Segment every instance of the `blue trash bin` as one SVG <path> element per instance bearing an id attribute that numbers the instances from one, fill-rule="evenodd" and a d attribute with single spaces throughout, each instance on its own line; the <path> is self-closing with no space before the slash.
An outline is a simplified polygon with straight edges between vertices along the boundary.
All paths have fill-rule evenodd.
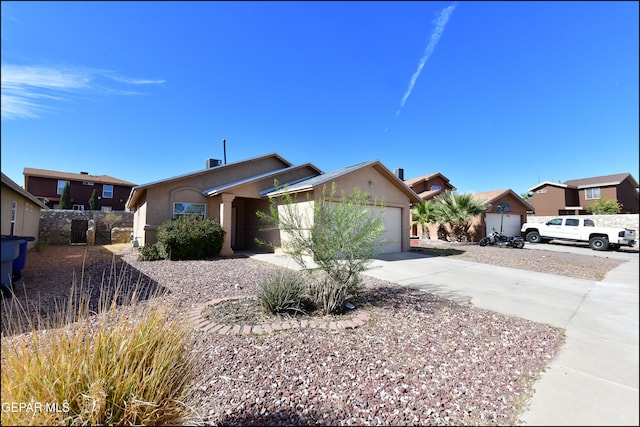
<path id="1" fill-rule="evenodd" d="M 15 240 L 21 240 L 18 257 L 13 260 L 12 267 L 12 278 L 14 282 L 20 279 L 22 275 L 22 271 L 25 267 L 27 250 L 28 246 L 28 242 L 34 241 L 36 237 L 28 236 L 12 236 L 2 235 L 2 241 Z"/>
<path id="2" fill-rule="evenodd" d="M 6 236 L 2 235 L 2 274 L 0 282 L 2 286 L 2 292 L 3 296 L 9 294 L 13 286 L 13 261 L 19 257 L 20 250 L 20 246 L 25 240 L 10 238 L 14 236 Z"/>

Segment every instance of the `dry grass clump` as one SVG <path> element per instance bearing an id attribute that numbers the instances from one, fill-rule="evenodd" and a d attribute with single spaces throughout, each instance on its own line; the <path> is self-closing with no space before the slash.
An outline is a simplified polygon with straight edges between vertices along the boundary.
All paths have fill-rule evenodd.
<path id="1" fill-rule="evenodd" d="M 161 305 L 152 301 L 140 302 L 138 285 L 131 291 L 123 291 L 126 280 L 119 276 L 115 291 L 103 283 L 98 311 L 91 310 L 88 293 L 79 292 L 80 297 L 70 299 L 64 307 L 54 307 L 54 315 L 27 321 L 31 332 L 20 334 L 25 329 L 20 320 L 29 318 L 2 315 L 6 333 L 2 338 L 2 366 L 1 377 L 2 425 L 179 425 L 189 418 L 188 410 L 183 403 L 190 382 L 194 375 L 194 364 L 188 348 L 189 329 L 178 317 L 169 315 Z M 15 298 L 12 304 L 19 304 Z"/>

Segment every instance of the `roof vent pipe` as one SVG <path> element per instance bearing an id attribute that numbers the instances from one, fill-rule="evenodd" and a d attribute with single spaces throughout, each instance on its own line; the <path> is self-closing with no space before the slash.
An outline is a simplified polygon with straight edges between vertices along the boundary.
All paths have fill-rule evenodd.
<path id="1" fill-rule="evenodd" d="M 400 180 L 404 181 L 404 169 L 402 168 L 396 168 L 394 173 Z"/>

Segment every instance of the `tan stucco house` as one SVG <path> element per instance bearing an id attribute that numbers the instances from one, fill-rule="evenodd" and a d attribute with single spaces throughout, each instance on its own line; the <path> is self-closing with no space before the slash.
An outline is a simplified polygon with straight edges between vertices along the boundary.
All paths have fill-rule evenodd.
<path id="1" fill-rule="evenodd" d="M 2 173 L 1 178 L 1 235 L 27 236 L 36 238 L 28 243 L 28 248 L 32 247 L 36 244 L 39 234 L 40 213 L 42 209 L 49 209 L 44 203 L 25 190 L 12 180 Z"/>
<path id="2" fill-rule="evenodd" d="M 356 186 L 374 198 L 383 198 L 385 203 L 384 217 L 386 229 L 384 238 L 393 241 L 381 249 L 386 252 L 406 251 L 410 249 L 409 234 L 410 205 L 420 201 L 419 197 L 396 176 L 378 161 L 369 161 L 328 173 L 324 173 L 311 163 L 294 166 L 278 154 L 273 153 L 263 156 L 224 165 L 208 161 L 206 169 L 184 175 L 134 187 L 126 204 L 127 208 L 134 211 L 134 238 L 140 246 L 157 242 L 157 228 L 164 222 L 182 214 L 195 213 L 218 220 L 226 232 L 221 254 L 225 256 L 233 254 L 235 250 L 269 250 L 254 243 L 256 238 L 279 245 L 280 233 L 276 230 L 266 231 L 256 214 L 258 210 L 268 213 L 270 197 L 277 196 L 285 187 L 288 191 L 304 195 L 296 198 L 301 203 L 312 202 L 322 195 L 322 189 L 335 183 L 338 195 L 343 190 L 349 194 Z"/>

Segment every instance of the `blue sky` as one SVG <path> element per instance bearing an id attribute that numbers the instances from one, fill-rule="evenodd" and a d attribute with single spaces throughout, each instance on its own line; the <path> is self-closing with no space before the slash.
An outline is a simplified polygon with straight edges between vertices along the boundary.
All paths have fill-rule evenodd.
<path id="1" fill-rule="evenodd" d="M 638 2 L 365 2 L 235 2 L 2 2 L 2 83 L 1 170 L 22 186 L 24 167 L 110 175 L 139 185 L 204 169 L 207 158 L 224 159 L 222 139 L 226 139 L 227 163 L 276 152 L 295 164 L 311 162 L 326 172 L 377 158 L 391 170 L 403 168 L 406 179 L 440 171 L 461 193 L 489 191 L 510 188 L 520 195 L 538 183 L 628 172 L 639 180 L 639 115 Z"/>

